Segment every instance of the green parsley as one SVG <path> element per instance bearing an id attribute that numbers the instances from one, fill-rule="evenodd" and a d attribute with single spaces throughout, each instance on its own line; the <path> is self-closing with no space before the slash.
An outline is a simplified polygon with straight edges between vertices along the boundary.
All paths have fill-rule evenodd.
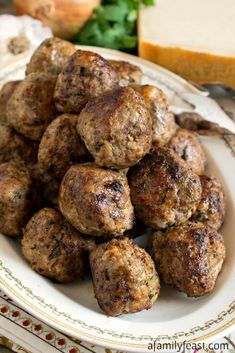
<path id="1" fill-rule="evenodd" d="M 131 52 L 135 51 L 137 46 L 137 19 L 139 10 L 141 5 L 150 6 L 154 4 L 154 0 L 104 0 L 100 6 L 96 7 L 90 19 L 86 23 L 79 33 L 77 38 L 74 39 L 75 42 L 80 44 L 103 47 Z"/>

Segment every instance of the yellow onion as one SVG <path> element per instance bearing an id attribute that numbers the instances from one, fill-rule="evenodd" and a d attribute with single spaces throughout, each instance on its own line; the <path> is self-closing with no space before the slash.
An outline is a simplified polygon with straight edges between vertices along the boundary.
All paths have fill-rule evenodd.
<path id="1" fill-rule="evenodd" d="M 44 25 L 49 27 L 53 30 L 54 35 L 63 38 L 70 38 L 76 34 L 90 16 L 94 8 L 100 4 L 100 0 L 14 0 L 14 3 L 16 14 L 21 15 L 26 14 L 38 19 L 42 21 Z"/>

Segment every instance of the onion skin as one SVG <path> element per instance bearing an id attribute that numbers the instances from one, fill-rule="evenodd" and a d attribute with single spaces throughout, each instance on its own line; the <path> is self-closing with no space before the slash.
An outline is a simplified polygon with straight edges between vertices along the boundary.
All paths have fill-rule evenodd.
<path id="1" fill-rule="evenodd" d="M 44 25 L 51 28 L 55 36 L 66 39 L 73 37 L 81 28 L 87 20 L 91 15 L 94 8 L 100 4 L 100 0 L 22 0 L 14 0 L 14 3 L 16 14 L 21 15 L 26 14 L 38 19 L 42 21 Z"/>

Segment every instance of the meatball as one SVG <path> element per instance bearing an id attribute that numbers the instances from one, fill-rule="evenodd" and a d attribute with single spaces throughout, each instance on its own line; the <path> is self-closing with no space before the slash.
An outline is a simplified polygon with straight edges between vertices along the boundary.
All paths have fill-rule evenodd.
<path id="1" fill-rule="evenodd" d="M 62 112 L 80 112 L 90 97 L 98 96 L 106 91 L 117 87 L 119 82 L 119 76 L 115 69 L 103 58 L 99 55 L 95 53 L 87 51 L 77 50 L 71 57 L 58 77 L 56 85 L 54 97 L 55 99 L 57 109 Z"/>
<path id="2" fill-rule="evenodd" d="M 7 109 L 7 122 L 11 125 L 21 134 L 33 140 L 39 141 L 48 124 L 55 118 L 56 111 L 53 101 L 53 95 L 55 84 L 55 79 L 51 76 L 45 73 L 32 73 L 25 78 L 16 88 L 8 102 Z"/>
<path id="3" fill-rule="evenodd" d="M 137 85 L 131 86 L 142 95 L 144 99 L 146 105 L 151 115 L 153 122 L 153 134 L 152 143 L 154 147 L 165 146 L 175 132 L 175 121 L 174 116 L 169 110 L 169 104 L 166 96 L 161 90 L 156 87 L 149 85 L 143 85 L 145 86 Z"/>
<path id="4" fill-rule="evenodd" d="M 109 60 L 109 62 L 115 69 L 118 73 L 120 78 L 119 85 L 122 86 L 127 86 L 130 84 L 140 84 L 142 79 L 142 71 L 139 67 L 135 65 L 125 61 Z"/>
<path id="5" fill-rule="evenodd" d="M 31 174 L 27 168 L 21 163 L 11 162 L 13 163 L 5 163 L 0 165 L 0 232 L 6 235 L 13 236 L 18 236 L 22 234 L 22 229 L 29 219 L 39 206 L 39 191 L 37 185 L 31 176 Z"/>
<path id="6" fill-rule="evenodd" d="M 14 91 L 17 86 L 21 81 L 9 81 L 3 85 L 0 91 L 0 121 L 2 121 L 6 122 L 7 118 L 7 114 L 6 109 L 7 103 Z"/>
<path id="7" fill-rule="evenodd" d="M 90 264 L 92 272 L 94 291 L 100 308 L 109 316 L 117 316 L 123 313 L 132 313 L 151 308 L 156 300 L 158 296 L 160 288 L 159 279 L 153 261 L 146 251 L 127 238 L 121 239 L 114 239 L 104 244 L 97 246 L 90 254 Z"/>
<path id="8" fill-rule="evenodd" d="M 4 123 L 0 123 L 0 164 L 5 162 L 16 161 L 21 161 L 27 163 L 35 163 L 37 159 L 37 145 L 23 136 L 19 134 L 10 126 Z"/>
<path id="9" fill-rule="evenodd" d="M 146 225 L 155 229 L 163 229 L 173 225 L 181 224 L 188 220 L 195 211 L 200 201 L 201 195 L 201 187 L 200 178 L 190 170 L 186 163 L 171 150 L 164 147 L 160 147 L 144 157 L 139 163 L 129 171 L 129 183 L 131 192 L 131 196 L 137 217 L 141 219 Z"/>
<path id="10" fill-rule="evenodd" d="M 64 283 L 70 282 L 75 279 L 83 276 L 84 272 L 84 264 L 86 252 L 94 248 L 94 241 L 88 238 L 84 239 L 82 235 L 68 223 L 58 211 L 50 208 L 44 208 L 37 213 L 32 217 L 23 231 L 22 250 L 25 257 L 35 271 L 42 275 Z"/>
<path id="11" fill-rule="evenodd" d="M 130 87 L 124 87 L 113 91 L 111 91 L 99 97 L 90 100 L 79 116 L 77 128 L 79 133 L 84 141 L 86 146 L 94 158 L 97 165 L 113 168 L 126 168 L 135 164 L 150 150 L 152 138 L 152 120 L 141 96 Z"/>
<path id="12" fill-rule="evenodd" d="M 150 251 L 155 262 L 157 270 L 164 283 L 173 285 L 179 290 L 184 292 L 190 297 L 198 297 L 209 293 L 213 290 L 218 275 L 221 270 L 225 257 L 225 250 L 224 241 L 221 235 L 214 230 L 202 224 L 187 223 L 187 224 L 170 228 L 164 231 L 154 232 L 150 247 Z"/>
<path id="13" fill-rule="evenodd" d="M 76 50 L 76 47 L 71 43 L 67 41 L 54 37 L 50 38 L 44 40 L 41 44 L 35 51 L 32 56 L 29 63 L 28 63 L 26 71 L 26 75 L 35 72 L 42 72 L 54 75 L 58 75 L 60 73 L 70 57 Z"/>
<path id="14" fill-rule="evenodd" d="M 176 122 L 181 128 L 190 130 L 194 131 L 198 130 L 198 127 L 203 120 L 204 120 L 202 116 L 199 114 L 195 112 L 184 112 L 176 116 Z"/>
<path id="15" fill-rule="evenodd" d="M 178 129 L 168 144 L 168 147 L 171 148 L 187 163 L 194 173 L 201 175 L 205 170 L 206 157 L 202 147 L 199 140 L 196 132 L 191 131 L 184 129 Z"/>
<path id="16" fill-rule="evenodd" d="M 45 172 L 50 174 L 58 178 L 62 178 L 65 173 L 69 168 L 73 164 L 77 162 L 83 162 L 89 159 L 89 152 L 87 151 L 83 142 L 79 136 L 76 129 L 78 115 L 63 114 L 50 123 L 43 135 L 42 139 L 39 146 L 38 159 L 39 165 Z"/>
<path id="17" fill-rule="evenodd" d="M 99 168 L 92 164 L 79 164 L 71 167 L 64 176 L 60 189 L 59 202 L 59 206 L 62 213 L 69 222 L 82 233 L 98 236 L 102 236 L 111 237 L 121 235 L 126 231 L 133 227 L 134 215 L 129 193 L 129 188 L 126 177 L 123 173 Z"/>
<path id="18" fill-rule="evenodd" d="M 202 188 L 202 193 L 201 200 L 198 206 L 196 211 L 193 215 L 191 219 L 193 221 L 198 221 L 217 230 L 220 228 L 224 220 L 225 214 L 225 199 L 221 183 L 214 177 L 210 177 L 204 175 L 200 176 Z"/>

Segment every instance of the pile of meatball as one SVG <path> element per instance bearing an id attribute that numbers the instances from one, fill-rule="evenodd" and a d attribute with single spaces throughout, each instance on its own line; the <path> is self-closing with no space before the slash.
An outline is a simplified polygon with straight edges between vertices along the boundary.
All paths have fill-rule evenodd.
<path id="1" fill-rule="evenodd" d="M 223 222 L 225 214 L 225 200 L 220 180 L 205 175 L 206 158 L 196 133 L 177 127 L 166 96 L 159 88 L 149 85 L 141 85 L 142 73 L 140 68 L 127 62 L 106 60 L 96 53 L 76 49 L 72 43 L 56 38 L 45 40 L 36 50 L 27 66 L 25 80 L 7 82 L 0 91 L 0 233 L 12 237 L 22 236 L 22 253 L 33 269 L 40 274 L 58 282 L 67 283 L 91 273 L 95 296 L 101 309 L 108 315 L 115 316 L 125 313 L 132 313 L 151 308 L 159 296 L 160 282 L 173 286 L 190 297 L 199 297 L 210 293 L 213 289 L 225 258 L 225 249 L 223 237 L 218 231 Z M 137 245 L 132 239 L 148 231 L 149 243 L 146 250 Z"/>

